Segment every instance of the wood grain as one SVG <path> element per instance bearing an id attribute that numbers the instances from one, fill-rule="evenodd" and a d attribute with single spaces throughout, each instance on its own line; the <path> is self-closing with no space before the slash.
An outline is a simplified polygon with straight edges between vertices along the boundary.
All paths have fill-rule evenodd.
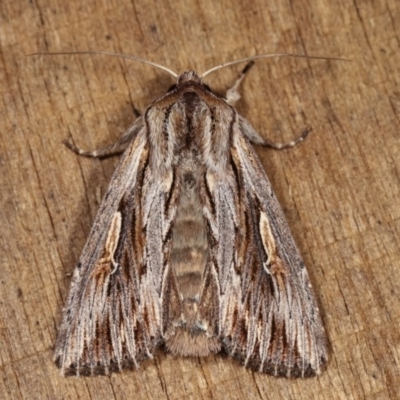
<path id="1" fill-rule="evenodd" d="M 400 183 L 400 69 L 400 3 L 396 1 L 287 1 L 267 0 L 243 1 L 117 1 L 5 0 L 0 3 L 0 174 L 1 267 L 0 284 L 0 397 L 7 399 L 123 399 L 397 399 L 400 385 L 400 273 Z M 178 72 L 191 68 L 201 72 L 219 63 L 251 55 L 275 52 L 289 52 L 352 58 L 352 63 L 303 60 L 268 60 L 258 62 L 244 82 L 238 108 L 262 135 L 276 141 L 292 140 L 308 123 L 314 129 L 307 141 L 291 150 L 278 151 L 258 149 L 307 265 L 320 304 L 331 347 L 331 359 L 327 371 L 318 379 L 304 380 L 279 379 L 251 372 L 224 356 L 183 359 L 160 353 L 155 360 L 144 363 L 139 370 L 97 378 L 62 378 L 52 362 L 55 337 L 70 284 L 70 277 L 118 158 L 99 161 L 77 157 L 60 143 L 67 137 L 82 148 L 93 149 L 114 141 L 134 121 L 134 107 L 143 111 L 152 100 L 165 92 L 174 81 L 168 75 L 151 67 L 115 58 L 96 56 L 54 57 L 24 57 L 31 52 L 81 51 L 90 49 L 124 52 L 159 62 Z M 239 66 L 218 71 L 205 79 L 210 86 L 223 93 L 240 70 Z"/>

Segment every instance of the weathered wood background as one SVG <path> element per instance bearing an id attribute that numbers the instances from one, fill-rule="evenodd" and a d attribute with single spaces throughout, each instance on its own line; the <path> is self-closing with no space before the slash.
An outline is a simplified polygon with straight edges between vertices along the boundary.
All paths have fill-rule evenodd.
<path id="1" fill-rule="evenodd" d="M 398 0 L 313 1 L 243 0 L 233 1 L 79 0 L 1 0 L 0 5 L 0 125 L 0 219 L 1 223 L 0 272 L 0 398 L 9 399 L 259 399 L 399 399 L 400 332 L 400 247 L 400 87 L 400 4 Z M 31 52 L 80 51 L 89 49 L 124 52 L 162 63 L 178 72 L 191 68 L 201 72 L 216 64 L 250 55 L 274 52 L 289 52 L 352 58 L 352 63 L 286 59 L 259 61 L 245 80 L 238 108 L 264 137 L 279 141 L 292 139 L 309 123 L 314 131 L 303 145 L 281 152 L 265 149 L 258 150 L 308 267 L 331 343 L 331 359 L 326 372 L 316 379 L 302 380 L 277 379 L 248 371 L 229 358 L 218 356 L 201 359 L 182 359 L 159 353 L 155 360 L 144 363 L 140 369 L 98 378 L 62 378 L 52 361 L 54 341 L 73 270 L 118 158 L 99 161 L 77 157 L 60 143 L 67 137 L 83 148 L 92 149 L 113 142 L 134 120 L 133 107 L 142 110 L 174 82 L 165 72 L 134 62 L 102 56 L 24 57 Z M 206 82 L 222 93 L 233 81 L 242 66 L 234 66 L 208 76 Z"/>

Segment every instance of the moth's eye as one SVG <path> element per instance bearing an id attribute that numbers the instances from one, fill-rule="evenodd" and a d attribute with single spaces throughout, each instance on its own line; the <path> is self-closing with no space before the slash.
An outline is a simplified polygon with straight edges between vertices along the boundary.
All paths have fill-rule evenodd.
<path id="1" fill-rule="evenodd" d="M 177 85 L 175 84 L 173 85 L 169 88 L 167 92 L 170 92 L 174 90 L 175 88 L 176 90 Z"/>
<path id="2" fill-rule="evenodd" d="M 207 85 L 205 84 L 203 84 L 204 88 L 209 91 L 212 92 L 211 88 Z"/>

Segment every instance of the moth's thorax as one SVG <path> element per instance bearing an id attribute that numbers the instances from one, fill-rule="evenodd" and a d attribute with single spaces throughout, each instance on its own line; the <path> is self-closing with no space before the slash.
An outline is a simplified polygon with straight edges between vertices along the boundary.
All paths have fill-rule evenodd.
<path id="1" fill-rule="evenodd" d="M 211 171 L 218 171 L 223 175 L 229 159 L 229 152 L 230 140 L 233 130 L 237 128 L 238 116 L 233 107 L 223 98 L 213 93 L 208 86 L 202 83 L 200 78 L 195 71 L 186 71 L 178 78 L 178 82 L 166 94 L 155 101 L 146 111 L 145 116 L 146 130 L 152 150 L 150 156 L 150 162 L 152 174 L 170 182 L 172 178 L 170 166 L 178 167 L 187 166 L 195 168 L 200 172 L 207 168 Z"/>

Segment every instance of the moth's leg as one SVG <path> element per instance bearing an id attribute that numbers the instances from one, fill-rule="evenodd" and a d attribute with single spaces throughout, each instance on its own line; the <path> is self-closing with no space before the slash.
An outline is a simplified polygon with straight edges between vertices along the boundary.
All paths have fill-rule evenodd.
<path id="1" fill-rule="evenodd" d="M 227 92 L 225 97 L 227 101 L 230 105 L 234 105 L 240 98 L 241 97 L 238 91 L 238 88 L 244 78 L 248 72 L 254 64 L 254 61 L 250 61 L 250 62 L 246 64 L 246 65 L 238 77 L 234 84 Z"/>
<path id="2" fill-rule="evenodd" d="M 311 126 L 306 127 L 303 132 L 292 141 L 283 143 L 276 143 L 268 139 L 264 139 L 260 136 L 246 119 L 240 116 L 239 121 L 241 131 L 252 143 L 269 147 L 280 150 L 292 147 L 298 144 L 304 140 L 312 130 Z"/>
<path id="3" fill-rule="evenodd" d="M 124 151 L 128 145 L 138 133 L 143 126 L 143 118 L 139 116 L 134 123 L 116 142 L 110 145 L 100 149 L 89 151 L 84 150 L 65 140 L 63 142 L 66 146 L 74 152 L 79 155 L 90 157 L 104 157 L 114 155 L 120 153 Z M 135 109 L 135 113 L 137 116 L 138 111 Z"/>
<path id="4" fill-rule="evenodd" d="M 263 139 L 263 143 L 260 143 L 261 145 L 273 148 L 279 150 L 285 149 L 288 148 L 293 147 L 302 142 L 308 135 L 311 131 L 313 129 L 309 126 L 307 126 L 300 135 L 299 135 L 293 140 L 289 142 L 279 143 L 274 142 L 269 140 L 270 139 Z"/>

